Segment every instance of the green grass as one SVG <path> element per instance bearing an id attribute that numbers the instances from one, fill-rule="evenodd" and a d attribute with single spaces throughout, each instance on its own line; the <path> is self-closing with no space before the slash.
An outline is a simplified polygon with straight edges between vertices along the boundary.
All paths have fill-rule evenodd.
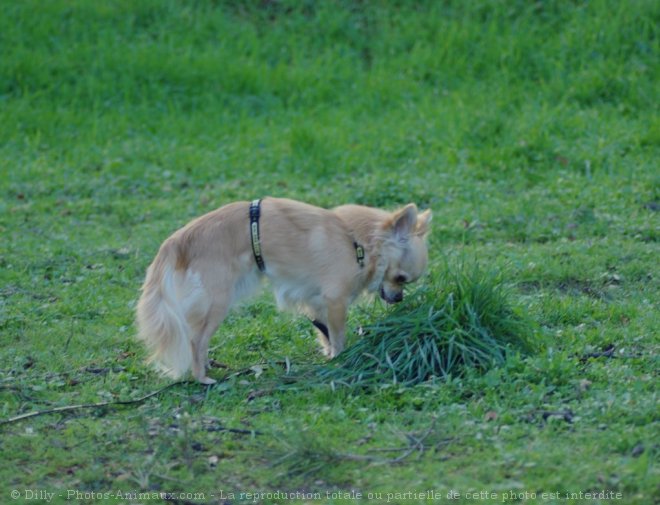
<path id="1" fill-rule="evenodd" d="M 323 497 L 297 503 L 349 503 L 329 493 L 359 491 L 373 503 L 433 503 L 439 501 L 407 493 L 458 491 L 457 503 L 471 503 L 468 492 L 496 492 L 494 503 L 575 503 L 561 496 L 542 500 L 542 493 L 619 492 L 625 504 L 650 504 L 658 494 L 658 233 L 660 134 L 658 76 L 660 9 L 655 1 L 308 2 L 0 0 L 0 418 L 73 404 L 136 399 L 168 383 L 143 365 L 145 352 L 134 339 L 133 311 L 145 270 L 164 238 L 193 217 L 233 200 L 278 194 L 329 207 L 349 202 L 392 208 L 411 201 L 434 211 L 429 282 L 467 257 L 500 275 L 513 305 L 536 325 L 545 345 L 528 356 L 512 355 L 493 368 L 411 386 L 393 385 L 383 388 L 279 387 L 284 372 L 324 366 L 307 320 L 277 312 L 268 293 L 235 311 L 213 339 L 211 357 L 220 365 L 210 375 L 227 379 L 212 389 L 184 383 L 138 405 L 49 414 L 0 427 L 0 501 L 9 501 L 13 490 L 40 489 L 57 493 L 51 504 L 64 502 L 68 492 L 158 491 L 205 493 L 196 503 L 239 502 L 239 492 L 319 492 Z M 351 345 L 358 343 L 357 329 L 383 311 L 368 300 L 350 313 Z"/>
<path id="2" fill-rule="evenodd" d="M 447 270 L 429 279 L 425 285 L 408 294 L 405 300 L 384 314 L 376 314 L 374 321 L 360 328 L 360 339 L 333 361 L 332 366 L 313 369 L 311 374 L 301 376 L 300 382 L 314 384 L 314 377 L 323 384 L 331 383 L 356 387 L 368 386 L 415 385 L 439 378 L 450 381 L 453 376 L 461 376 L 468 370 L 483 371 L 504 363 L 510 353 L 528 353 L 535 349 L 540 350 L 542 339 L 528 319 L 524 318 L 509 300 L 501 277 L 472 264 L 447 265 Z"/>

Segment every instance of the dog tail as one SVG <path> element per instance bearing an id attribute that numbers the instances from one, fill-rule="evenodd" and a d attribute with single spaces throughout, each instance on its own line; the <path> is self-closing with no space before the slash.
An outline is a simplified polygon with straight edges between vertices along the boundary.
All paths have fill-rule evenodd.
<path id="1" fill-rule="evenodd" d="M 168 240 L 161 247 L 156 257 L 148 269 L 137 309 L 138 338 L 144 342 L 150 354 L 147 361 L 154 364 L 161 372 L 173 378 L 179 378 L 192 366 L 192 347 L 190 339 L 190 327 L 186 317 L 185 306 L 181 297 L 182 292 L 186 290 L 184 285 L 186 280 L 175 268 L 178 258 L 178 248 L 174 241 Z"/>

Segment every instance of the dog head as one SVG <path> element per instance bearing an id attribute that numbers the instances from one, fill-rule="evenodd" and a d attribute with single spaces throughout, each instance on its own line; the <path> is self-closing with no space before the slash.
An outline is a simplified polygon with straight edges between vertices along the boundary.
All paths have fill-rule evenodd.
<path id="1" fill-rule="evenodd" d="M 426 239 L 432 215 L 431 211 L 427 210 L 418 214 L 417 208 L 414 204 L 410 204 L 393 213 L 390 219 L 383 226 L 384 241 L 380 259 L 384 262 L 384 273 L 382 281 L 379 287 L 379 293 L 382 299 L 389 303 L 395 303 L 403 301 L 404 286 L 419 279 L 426 269 L 428 258 Z"/>

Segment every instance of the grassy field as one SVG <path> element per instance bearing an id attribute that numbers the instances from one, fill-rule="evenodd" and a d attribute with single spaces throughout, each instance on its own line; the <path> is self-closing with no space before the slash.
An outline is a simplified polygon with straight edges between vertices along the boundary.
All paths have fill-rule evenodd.
<path id="1" fill-rule="evenodd" d="M 295 198 L 328 207 L 350 202 L 392 208 L 411 201 L 434 211 L 429 281 L 472 261 L 499 274 L 513 304 L 533 322 L 540 350 L 528 356 L 514 355 L 486 373 L 471 372 L 410 387 L 387 383 L 364 389 L 285 382 L 283 374 L 323 364 L 307 320 L 278 312 L 267 292 L 234 312 L 211 342 L 216 387 L 179 383 L 144 401 L 48 414 L 0 425 L 0 503 L 44 501 L 53 492 L 52 503 L 510 503 L 652 504 L 660 496 L 658 393 L 658 235 L 660 134 L 659 47 L 660 5 L 655 1 L 314 1 L 0 0 L 0 421 L 25 413 L 76 404 L 136 400 L 170 384 L 144 365 L 145 352 L 134 339 L 134 308 L 145 271 L 163 239 L 192 218 L 230 201 L 270 195 Z M 349 315 L 353 343 L 360 325 L 384 313 L 380 303 L 366 300 Z M 143 492 L 174 494 L 156 498 Z"/>

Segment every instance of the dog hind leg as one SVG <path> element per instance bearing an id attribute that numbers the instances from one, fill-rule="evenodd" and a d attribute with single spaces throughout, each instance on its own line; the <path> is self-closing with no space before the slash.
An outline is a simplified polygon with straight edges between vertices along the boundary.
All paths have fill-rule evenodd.
<path id="1" fill-rule="evenodd" d="M 192 372 L 195 379 L 201 383 L 209 385 L 215 383 L 215 380 L 207 376 L 208 352 L 210 340 L 226 316 L 228 311 L 228 305 L 215 303 L 210 309 L 205 319 L 195 326 L 195 331 L 191 341 L 193 353 Z"/>

